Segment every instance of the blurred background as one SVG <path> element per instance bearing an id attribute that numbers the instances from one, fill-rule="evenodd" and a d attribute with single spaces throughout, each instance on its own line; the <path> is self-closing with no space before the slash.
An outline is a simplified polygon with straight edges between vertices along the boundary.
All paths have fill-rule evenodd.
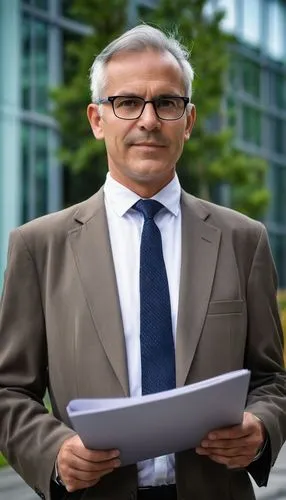
<path id="1" fill-rule="evenodd" d="M 85 109 L 89 99 L 88 72 L 95 55 L 110 40 L 127 28 L 140 22 L 148 22 L 165 29 L 177 29 L 184 43 L 190 50 L 195 72 L 193 102 L 197 105 L 198 122 L 179 167 L 179 173 L 183 186 L 193 193 L 239 210 L 264 221 L 267 227 L 278 272 L 280 288 L 286 288 L 286 0 L 79 0 L 0 0 L 0 289 L 5 267 L 8 235 L 11 229 L 31 219 L 79 201 L 93 194 L 104 180 L 106 169 L 104 146 L 94 140 L 87 123 Z"/>
<path id="2" fill-rule="evenodd" d="M 272 250 L 278 273 L 281 316 L 286 331 L 286 261 L 286 0 L 0 0 L 0 291 L 3 283 L 9 232 L 15 227 L 43 214 L 61 209 L 92 195 L 104 181 L 107 169 L 104 144 L 93 139 L 86 117 L 86 106 L 89 101 L 89 69 L 97 53 L 110 41 L 129 27 L 144 21 L 177 34 L 190 51 L 195 73 L 193 101 L 197 108 L 198 119 L 192 136 L 179 163 L 178 171 L 183 187 L 196 195 L 236 209 L 264 222 L 268 230 Z"/>

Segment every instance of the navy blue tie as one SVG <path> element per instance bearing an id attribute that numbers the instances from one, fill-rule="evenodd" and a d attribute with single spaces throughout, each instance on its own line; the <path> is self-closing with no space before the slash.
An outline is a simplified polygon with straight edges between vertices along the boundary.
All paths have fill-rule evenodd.
<path id="1" fill-rule="evenodd" d="M 173 389 L 176 385 L 175 368 L 175 353 L 172 328 L 170 298 L 167 275 L 163 256 L 161 234 L 159 229 L 153 219 L 156 213 L 164 206 L 156 200 L 140 200 L 134 205 L 135 209 L 143 214 L 144 220 L 140 250 L 140 332 L 142 379 L 142 395 Z"/>

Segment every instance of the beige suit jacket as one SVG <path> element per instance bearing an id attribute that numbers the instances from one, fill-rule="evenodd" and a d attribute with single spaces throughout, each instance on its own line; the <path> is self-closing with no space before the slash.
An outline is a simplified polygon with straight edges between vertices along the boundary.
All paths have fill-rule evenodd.
<path id="1" fill-rule="evenodd" d="M 72 435 L 66 411 L 67 403 L 74 398 L 129 396 L 125 343 L 102 190 L 88 200 L 62 211 L 33 221 L 13 231 L 10 238 L 7 268 L 0 312 L 0 447 L 13 467 L 40 496 L 49 500 L 60 499 L 63 492 L 51 489 L 51 476 L 57 454 L 63 441 Z M 266 484 L 270 467 L 274 462 L 286 436 L 286 402 L 285 377 L 282 358 L 282 334 L 275 297 L 276 278 L 265 230 L 261 224 L 232 211 L 197 199 L 183 192 L 181 201 L 182 215 L 182 257 L 176 349 L 176 367 L 177 387 L 246 366 L 252 373 L 247 408 L 263 420 L 269 436 L 269 445 L 261 458 L 249 468 L 259 484 Z M 176 478 L 179 500 L 252 500 L 254 496 L 247 472 L 230 470 L 191 450 L 176 454 Z M 137 487 L 136 465 L 119 469 L 102 479 L 95 487 L 66 497 L 87 500 L 135 499 Z M 47 386 L 49 390 L 54 416 L 45 411 L 42 401 Z"/>

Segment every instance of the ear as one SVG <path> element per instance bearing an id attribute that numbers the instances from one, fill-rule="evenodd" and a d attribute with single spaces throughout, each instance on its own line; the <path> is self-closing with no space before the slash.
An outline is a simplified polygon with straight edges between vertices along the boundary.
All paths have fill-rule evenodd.
<path id="1" fill-rule="evenodd" d="M 187 110 L 187 115 L 185 132 L 184 137 L 185 141 L 189 140 L 189 139 L 191 135 L 192 131 L 196 118 L 196 109 L 194 104 L 190 104 L 187 106 L 191 106 L 191 109 Z"/>
<path id="2" fill-rule="evenodd" d="M 101 114 L 100 113 L 99 105 L 92 103 L 88 105 L 87 110 L 87 116 L 92 129 L 94 135 L 96 139 L 102 139 L 104 138 L 104 134 Z"/>

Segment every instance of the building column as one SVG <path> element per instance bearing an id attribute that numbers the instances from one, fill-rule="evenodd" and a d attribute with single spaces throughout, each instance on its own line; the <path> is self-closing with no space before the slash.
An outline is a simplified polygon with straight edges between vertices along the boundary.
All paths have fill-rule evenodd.
<path id="1" fill-rule="evenodd" d="M 0 291 L 3 283 L 3 272 L 6 265 L 7 244 L 9 232 L 20 223 L 21 217 L 21 167 L 20 113 L 20 64 L 21 42 L 20 0 L 0 1 L 0 120 Z"/>

